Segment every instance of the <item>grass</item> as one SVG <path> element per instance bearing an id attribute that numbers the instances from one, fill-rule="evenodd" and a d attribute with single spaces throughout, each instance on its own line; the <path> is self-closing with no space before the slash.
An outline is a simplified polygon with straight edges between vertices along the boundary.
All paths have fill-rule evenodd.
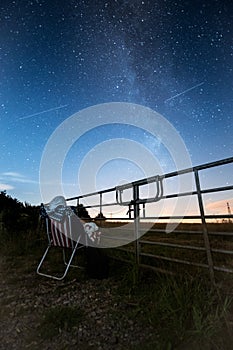
<path id="1" fill-rule="evenodd" d="M 203 271 L 208 269 L 208 263 L 206 249 L 203 236 L 201 224 L 196 223 L 183 223 L 179 224 L 177 231 L 167 234 L 164 232 L 165 224 L 161 223 L 156 223 L 153 227 L 156 231 L 150 230 L 143 236 L 139 245 L 141 254 L 140 259 L 140 263 L 148 265 L 157 269 L 166 269 L 171 272 L 188 271 L 191 273 L 195 272 L 202 264 Z M 220 268 L 231 269 L 233 272 L 233 261 L 232 257 L 233 245 L 232 235 L 233 223 L 207 223 L 209 233 L 209 238 L 212 254 L 213 263 L 216 268 Z M 221 273 L 215 269 L 215 276 L 217 280 L 222 279 Z M 125 246 L 123 247 L 134 252 L 134 243 Z M 118 257 L 122 256 L 124 258 L 126 254 L 125 252 L 120 252 L 120 254 L 116 253 Z M 149 228 L 148 224 L 142 221 L 141 225 Z M 145 241 L 151 242 L 155 244 L 149 244 Z M 151 256 L 146 256 L 146 254 L 151 255 Z M 216 234 L 220 232 L 222 234 Z M 113 254 L 116 255 L 115 251 Z"/>
<path id="2" fill-rule="evenodd" d="M 157 350 L 178 348 L 183 344 L 189 344 L 188 349 L 192 345 L 194 350 L 201 349 L 228 349 L 224 345 L 229 339 L 227 315 L 228 316 L 231 304 L 231 300 L 227 297 L 220 297 L 220 292 L 210 286 L 208 276 L 201 275 L 191 276 L 187 274 L 177 276 L 157 275 L 150 273 L 140 273 L 140 271 L 135 274 L 135 267 L 129 266 L 125 266 L 125 270 L 120 277 L 121 281 L 118 291 L 120 298 L 125 300 L 126 304 L 130 305 L 128 311 L 130 318 L 139 320 L 146 327 L 152 327 L 154 335 L 143 348 Z M 137 283 L 135 278 L 136 274 L 138 277 Z"/>
<path id="3" fill-rule="evenodd" d="M 71 332 L 74 327 L 77 327 L 84 318 L 84 311 L 77 307 L 73 307 L 58 305 L 46 310 L 44 314 L 41 322 L 39 328 L 40 335 L 45 339 L 49 339 L 57 335 L 63 331 Z"/>

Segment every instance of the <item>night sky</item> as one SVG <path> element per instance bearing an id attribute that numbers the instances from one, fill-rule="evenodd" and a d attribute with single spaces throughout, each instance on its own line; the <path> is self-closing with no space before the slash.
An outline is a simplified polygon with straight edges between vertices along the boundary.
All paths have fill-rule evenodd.
<path id="1" fill-rule="evenodd" d="M 98 104 L 112 102 L 129 102 L 149 107 L 162 115 L 174 126 L 186 145 L 193 165 L 197 165 L 226 158 L 232 156 L 233 62 L 233 1 L 220 0 L 204 1 L 145 0 L 85 1 L 51 1 L 47 0 L 20 1 L 2 0 L 0 4 L 0 134 L 1 144 L 0 189 L 21 200 L 36 204 L 40 203 L 39 184 L 39 171 L 42 152 L 51 134 L 64 120 L 80 110 Z M 85 155 L 85 149 L 90 149 L 97 143 L 115 137 L 130 137 L 116 125 L 115 134 L 112 130 L 103 130 L 101 138 L 81 143 L 77 152 L 77 164 Z M 167 163 L 164 167 L 164 172 L 175 170 Z M 70 173 L 74 165 L 71 158 Z M 106 181 L 106 187 L 113 184 Z"/>

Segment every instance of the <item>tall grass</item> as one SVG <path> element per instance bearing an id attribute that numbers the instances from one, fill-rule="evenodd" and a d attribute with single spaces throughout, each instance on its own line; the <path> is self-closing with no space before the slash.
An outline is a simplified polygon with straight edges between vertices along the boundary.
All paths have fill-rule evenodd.
<path id="1" fill-rule="evenodd" d="M 225 344 L 229 342 L 229 338 L 227 317 L 230 309 L 231 301 L 228 297 L 221 297 L 221 292 L 210 285 L 209 278 L 202 273 L 195 276 L 191 276 L 187 274 L 181 275 L 166 275 L 146 273 L 144 271 L 140 274 L 135 267 L 127 266 L 121 278 L 121 284 L 118 290 L 119 295 L 124 294 L 125 300 L 133 307 L 129 308 L 130 317 L 137 319 L 145 325 L 153 329 L 154 335 L 142 349 L 170 349 L 179 348 L 180 344 L 189 344 L 184 349 L 228 349 Z M 137 283 L 135 278 L 138 277 Z M 191 343 L 193 347 L 189 347 Z"/>

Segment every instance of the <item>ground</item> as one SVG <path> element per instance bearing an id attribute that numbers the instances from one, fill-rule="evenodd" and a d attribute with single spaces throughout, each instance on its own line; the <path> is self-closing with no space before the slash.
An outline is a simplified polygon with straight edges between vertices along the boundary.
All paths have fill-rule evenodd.
<path id="1" fill-rule="evenodd" d="M 41 277 L 36 274 L 34 263 L 25 266 L 25 258 L 1 257 L 0 278 L 1 283 L 0 298 L 0 335 L 1 341 L 0 348 L 5 350 L 20 349 L 118 349 L 135 348 L 139 343 L 148 342 L 152 332 L 149 328 L 142 331 L 140 322 L 129 317 L 129 309 L 136 307 L 133 303 L 119 299 L 116 292 L 117 284 L 113 277 L 102 280 L 89 279 L 82 275 L 82 272 L 77 272 L 77 278 L 73 278 L 74 274 L 69 278 L 61 282 Z"/>
<path id="2" fill-rule="evenodd" d="M 124 289 L 124 275 L 115 274 L 111 270 L 109 278 L 100 280 L 88 278 L 84 270 L 72 269 L 65 280 L 57 281 L 36 275 L 36 269 L 38 262 L 38 256 L 34 254 L 22 255 L 6 255 L 2 254 L 0 260 L 0 336 L 1 340 L 0 349 L 9 350 L 23 350 L 27 349 L 38 350 L 45 350 L 54 349 L 58 350 L 73 349 L 85 350 L 89 349 L 116 350 L 148 350 L 189 349 L 197 350 L 205 348 L 206 350 L 219 349 L 231 349 L 231 336 L 228 330 L 216 336 L 210 323 L 214 321 L 217 325 L 215 316 L 205 325 L 205 319 L 196 320 L 196 325 L 200 327 L 199 332 L 202 336 L 207 334 L 207 342 L 204 347 L 196 342 L 191 342 L 179 335 L 179 327 L 171 322 L 171 326 L 178 336 L 171 337 L 172 329 L 169 335 L 170 321 L 169 317 L 163 321 L 163 314 L 166 308 L 170 308 L 165 299 L 164 310 L 161 314 L 161 322 L 147 319 L 151 309 L 155 313 L 157 306 L 149 300 L 143 300 L 142 306 L 136 296 L 130 293 L 130 288 Z M 233 318 L 228 316 L 228 323 L 232 328 Z M 221 309 L 217 311 L 222 323 L 223 318 Z M 184 295 L 179 294 L 177 299 L 186 298 L 185 292 Z M 182 314 L 178 309 L 178 315 Z M 165 330 L 162 335 L 163 326 Z"/>

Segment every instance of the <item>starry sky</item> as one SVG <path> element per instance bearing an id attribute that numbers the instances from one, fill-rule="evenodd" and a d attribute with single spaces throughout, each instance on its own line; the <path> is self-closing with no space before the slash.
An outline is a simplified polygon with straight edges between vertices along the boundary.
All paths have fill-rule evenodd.
<path id="1" fill-rule="evenodd" d="M 34 204 L 40 203 L 39 182 L 39 171 L 42 154 L 47 141 L 53 132 L 66 118 L 83 109 L 97 104 L 113 102 L 128 102 L 142 105 L 157 111 L 174 126 L 186 145 L 193 165 L 197 165 L 226 158 L 232 156 L 233 65 L 233 5 L 231 0 L 184 1 L 180 0 L 115 0 L 111 1 L 75 0 L 31 0 L 2 0 L 0 4 L 0 124 L 1 155 L 0 166 L 0 189 L 21 200 Z M 130 137 L 125 130 L 116 125 L 116 129 L 102 129 L 101 137 L 93 139 L 92 135 L 73 149 L 74 155 L 68 155 L 70 174 L 87 152 L 99 142 L 116 137 Z M 166 155 L 163 150 L 160 163 L 164 165 L 164 172 L 175 170 L 165 161 Z M 223 185 L 228 181 L 232 168 L 228 168 Z M 106 181 L 106 187 L 115 185 Z M 134 135 L 134 139 L 138 139 L 138 135 Z M 212 181 L 216 181 L 213 174 Z"/>

